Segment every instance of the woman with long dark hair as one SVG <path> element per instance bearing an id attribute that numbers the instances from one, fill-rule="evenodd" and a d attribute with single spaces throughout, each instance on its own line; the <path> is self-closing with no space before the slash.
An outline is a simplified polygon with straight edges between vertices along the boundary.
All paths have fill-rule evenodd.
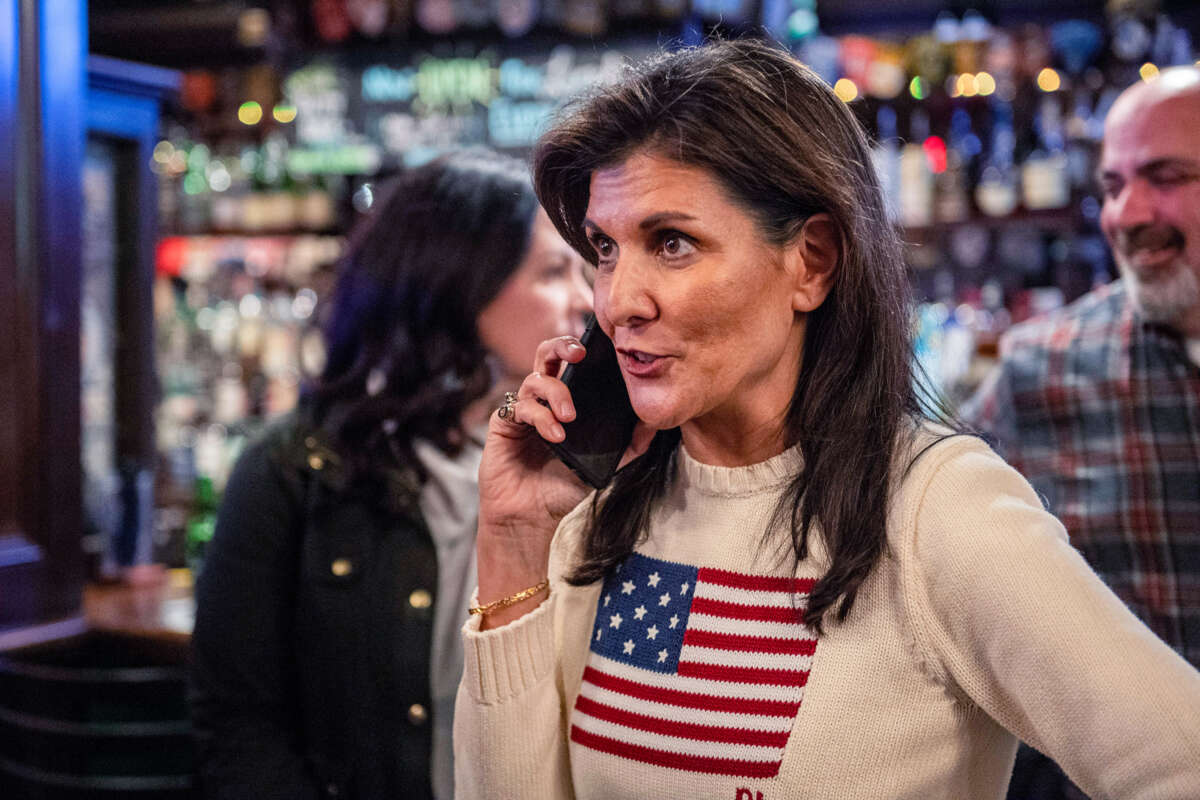
<path id="1" fill-rule="evenodd" d="M 232 474 L 197 589 L 193 704 L 203 796 L 237 798 L 449 798 L 453 795 L 450 729 L 462 655 L 458 632 L 474 582 L 477 476 L 484 427 L 498 391 L 519 381 L 543 338 L 580 332 L 591 298 L 582 259 L 561 239 L 536 201 L 527 171 L 517 162 L 487 151 L 464 151 L 407 171 L 382 188 L 369 216 L 351 233 L 325 324 L 327 365 L 296 411 L 246 451 Z"/>
<path id="2" fill-rule="evenodd" d="M 928 414 L 914 373 L 908 287 L 899 239 L 887 220 L 864 131 L 826 84 L 785 53 L 754 40 L 714 44 L 653 59 L 575 103 L 539 141 L 534 160 L 537 193 L 565 239 L 596 266 L 595 301 L 598 325 L 612 339 L 639 428 L 613 483 L 584 502 L 582 485 L 552 458 L 544 442 L 561 441 L 576 408 L 558 370 L 585 355 L 572 336 L 545 341 L 518 392 L 492 417 L 480 473 L 479 586 L 464 637 L 467 657 L 454 726 L 460 795 L 469 798 L 1002 798 L 1019 737 L 1053 755 L 1083 787 L 1104 796 L 1183 798 L 1200 790 L 1200 676 L 1135 619 L 1085 565 L 1027 483 L 979 440 Z"/>

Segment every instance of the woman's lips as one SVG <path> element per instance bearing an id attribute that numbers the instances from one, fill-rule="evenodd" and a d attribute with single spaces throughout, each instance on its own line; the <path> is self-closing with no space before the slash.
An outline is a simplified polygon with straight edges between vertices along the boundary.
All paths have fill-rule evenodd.
<path id="1" fill-rule="evenodd" d="M 668 357 L 643 351 L 628 349 L 619 349 L 618 353 L 622 370 L 628 375 L 640 378 L 650 378 L 657 377 L 663 374 L 667 368 Z"/>

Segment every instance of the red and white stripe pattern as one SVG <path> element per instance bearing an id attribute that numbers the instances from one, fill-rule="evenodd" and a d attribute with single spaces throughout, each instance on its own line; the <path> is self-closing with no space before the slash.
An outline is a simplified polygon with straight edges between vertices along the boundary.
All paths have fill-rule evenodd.
<path id="1" fill-rule="evenodd" d="M 571 719 L 571 741 L 580 746 L 662 767 L 718 775 L 770 778 L 777 774 L 797 710 L 801 703 L 817 641 L 801 620 L 813 580 L 745 575 L 716 569 L 691 567 L 634 554 L 607 580 L 600 601 L 589 660 Z"/>

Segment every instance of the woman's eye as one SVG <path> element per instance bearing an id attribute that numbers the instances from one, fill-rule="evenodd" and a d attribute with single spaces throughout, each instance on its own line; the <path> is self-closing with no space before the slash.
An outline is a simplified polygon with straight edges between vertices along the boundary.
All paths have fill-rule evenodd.
<path id="1" fill-rule="evenodd" d="M 615 243 L 607 237 L 601 236 L 595 236 L 592 241 L 593 246 L 601 260 L 606 260 L 610 258 L 614 255 L 616 248 Z"/>
<path id="2" fill-rule="evenodd" d="M 664 234 L 660 242 L 660 250 L 667 258 L 680 258 L 691 254 L 695 248 L 691 241 L 683 235 L 675 232 L 669 232 Z"/>

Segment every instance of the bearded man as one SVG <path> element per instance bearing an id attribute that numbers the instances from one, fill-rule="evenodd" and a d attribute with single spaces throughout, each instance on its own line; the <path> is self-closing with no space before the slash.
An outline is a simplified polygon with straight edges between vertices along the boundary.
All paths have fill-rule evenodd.
<path id="1" fill-rule="evenodd" d="M 1000 363 L 962 414 L 993 441 L 1001 454 L 1027 477 L 1068 530 L 1073 544 L 1131 609 L 1194 666 L 1200 667 L 1200 69 L 1183 67 L 1163 71 L 1158 78 L 1132 86 L 1119 97 L 1107 116 L 1098 179 L 1104 195 L 1101 222 L 1121 278 L 1088 294 L 1058 312 L 1014 327 L 1001 341 Z M 1022 752 L 1009 797 L 1073 797 L 1076 790 L 1035 772 L 1032 754 Z"/>

